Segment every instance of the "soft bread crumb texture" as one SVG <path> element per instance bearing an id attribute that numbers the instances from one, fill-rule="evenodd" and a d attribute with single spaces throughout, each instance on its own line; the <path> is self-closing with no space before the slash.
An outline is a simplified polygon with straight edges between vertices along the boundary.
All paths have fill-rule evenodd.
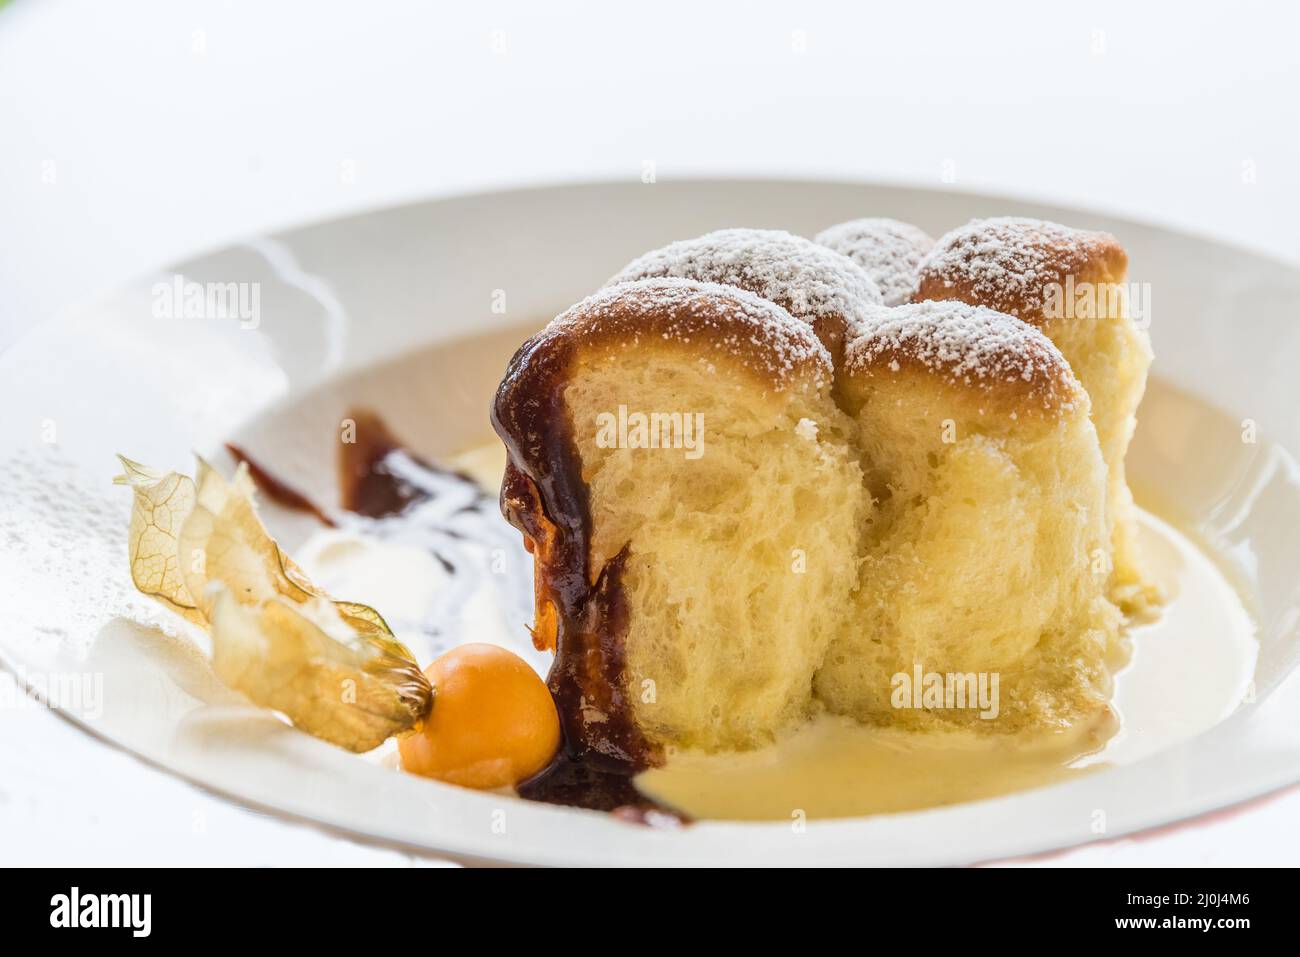
<path id="1" fill-rule="evenodd" d="M 831 641 L 845 627 L 858 577 L 858 535 L 870 507 L 857 458 L 847 439 L 854 426 L 823 392 L 764 390 L 737 370 L 709 369 L 694 356 L 658 351 L 587 363 L 565 392 L 589 493 L 594 569 L 629 546 L 621 580 L 630 612 L 625 644 L 626 680 L 635 720 L 653 741 L 710 750 L 752 747 L 770 741 L 778 730 L 808 718 L 812 710 L 812 678 Z M 691 460 L 682 449 L 601 448 L 594 440 L 599 416 L 622 405 L 645 410 L 685 410 L 704 422 L 702 454 Z"/>
<path id="2" fill-rule="evenodd" d="M 1126 280 L 1127 256 L 1113 236 L 1031 219 L 1008 217 L 976 220 L 941 237 L 921 265 L 915 300 L 958 300 L 999 310 L 1020 317 L 1040 330 L 1058 347 L 1092 401 L 1092 417 L 1108 473 L 1108 512 L 1113 555 L 1112 596 L 1130 613 L 1139 614 L 1160 601 L 1157 590 L 1143 580 L 1136 540 L 1136 522 L 1124 465 L 1152 358 L 1149 335 L 1130 317 Z"/>
<path id="3" fill-rule="evenodd" d="M 1057 418 L 1012 413 L 955 391 L 951 383 L 902 369 L 854 381 L 861 456 L 871 465 L 866 478 L 877 501 L 862 535 L 864 557 L 852 622 L 831 645 L 815 679 L 815 693 L 831 710 L 881 724 L 921 727 L 966 723 L 999 734 L 1060 727 L 1105 708 L 1110 688 L 1106 660 L 1118 648 L 1120 615 L 1106 598 L 1105 471 L 1084 402 Z M 974 709 L 925 711 L 892 707 L 890 676 L 910 672 L 918 662 L 927 673 L 999 674 L 1000 715 L 987 721 Z"/>
<path id="4" fill-rule="evenodd" d="M 992 734 L 1051 731 L 1107 711 L 1113 665 L 1126 651 L 1119 600 L 1131 611 L 1146 593 L 1129 546 L 1131 502 L 1121 469 L 1151 354 L 1144 334 L 1129 318 L 1123 293 L 1125 257 L 1112 238 L 1029 221 L 998 220 L 993 241 L 1011 244 L 995 255 L 978 240 L 953 253 L 951 233 L 923 256 L 928 237 L 878 220 L 845 225 L 870 238 L 861 248 L 889 261 L 883 275 L 907 287 L 906 257 L 917 261 L 913 302 L 890 307 L 860 290 L 872 267 L 826 251 L 813 257 L 788 234 L 732 229 L 667 247 L 633 262 L 611 285 L 558 318 L 537 341 L 553 338 L 574 356 L 562 394 L 591 513 L 590 575 L 625 553 L 622 581 L 629 614 L 623 645 L 625 689 L 634 720 L 655 745 L 716 751 L 757 747 L 822 709 L 884 726 L 920 729 L 962 725 Z M 942 674 L 997 673 L 1000 683 L 999 717 L 985 721 L 976 709 L 897 708 L 891 698 L 895 676 L 917 667 Z M 621 409 L 702 416 L 702 454 L 689 457 L 680 449 L 609 448 L 597 441 L 597 418 Z M 1106 286 L 1111 298 L 1087 319 L 1066 321 L 1026 306 L 1027 289 L 1059 266 Z M 1000 304 L 1011 294 L 1021 319 L 984 306 L 976 287 Z M 935 270 L 951 267 L 979 282 L 936 280 Z M 851 314 L 832 337 L 818 322 Z M 847 274 L 858 294 L 831 294 Z M 989 265 L 951 265 L 993 255 Z"/>

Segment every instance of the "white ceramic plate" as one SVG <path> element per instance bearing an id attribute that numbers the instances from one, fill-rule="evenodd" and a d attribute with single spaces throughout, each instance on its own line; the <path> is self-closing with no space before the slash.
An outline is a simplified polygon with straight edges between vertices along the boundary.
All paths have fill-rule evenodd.
<path id="1" fill-rule="evenodd" d="M 964 194 L 845 183 L 735 180 L 565 186 L 463 197 L 389 209 L 291 231 L 183 263 L 43 326 L 0 357 L 0 476 L 2 480 L 0 660 L 71 719 L 157 765 L 236 800 L 382 840 L 470 860 L 530 863 L 949 864 L 1026 854 L 1165 824 L 1265 794 L 1300 779 L 1300 554 L 1300 476 L 1290 453 L 1300 449 L 1295 370 L 1300 364 L 1300 273 L 1289 266 L 1208 241 L 1095 214 Z M 1188 725 L 1157 753 L 1051 787 L 949 808 L 806 825 L 702 822 L 675 832 L 632 826 L 600 814 L 539 805 L 416 779 L 317 742 L 240 703 L 212 678 L 198 643 L 131 590 L 125 569 L 126 492 L 110 485 L 116 450 L 157 466 L 190 470 L 192 448 L 217 457 L 223 441 L 236 438 L 321 501 L 334 501 L 332 442 L 343 410 L 355 402 L 376 408 L 418 452 L 440 457 L 488 437 L 487 400 L 511 351 L 526 332 L 587 293 L 645 248 L 726 226 L 780 227 L 805 235 L 858 214 L 895 216 L 938 234 L 972 216 L 1031 215 L 1114 231 L 1130 251 L 1133 278 L 1150 284 L 1157 365 L 1129 466 L 1137 490 L 1149 490 L 1209 543 L 1257 618 L 1259 645 L 1250 700 L 1209 727 Z M 159 315 L 159 282 L 257 283 L 258 321 Z M 268 524 L 291 548 L 307 534 L 303 518 L 268 507 Z"/>

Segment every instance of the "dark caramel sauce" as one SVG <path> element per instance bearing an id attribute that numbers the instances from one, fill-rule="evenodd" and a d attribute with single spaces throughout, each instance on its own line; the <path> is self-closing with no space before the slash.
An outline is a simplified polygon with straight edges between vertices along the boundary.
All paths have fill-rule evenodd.
<path id="1" fill-rule="evenodd" d="M 636 772 L 655 762 L 655 755 L 628 718 L 631 708 L 625 699 L 622 642 L 628 619 L 620 582 L 626 549 L 603 567 L 592 585 L 587 583 L 587 538 L 589 531 L 585 487 L 577 475 L 541 479 L 559 504 L 548 513 L 540 503 L 532 475 L 553 476 L 555 468 L 567 468 L 559 455 L 544 470 L 520 471 L 512 452 L 501 494 L 501 507 L 510 523 L 524 532 L 529 551 L 544 546 L 563 559 L 536 582 L 538 627 L 534 631 L 534 642 L 557 653 L 547 681 L 560 713 L 564 743 L 551 766 L 518 786 L 520 796 L 530 800 L 614 812 L 623 820 L 660 827 L 683 818 L 639 794 L 632 781 Z M 473 479 L 461 473 L 439 468 L 412 454 L 374 412 L 354 411 L 349 416 L 356 424 L 354 440 L 340 445 L 339 468 L 342 508 L 389 530 L 426 543 L 446 570 L 454 576 L 468 575 L 474 570 L 442 553 L 436 541 L 472 535 L 440 520 L 436 529 L 405 527 L 430 522 L 418 506 L 440 496 L 452 500 L 454 515 L 488 509 L 492 502 Z M 340 523 L 295 488 L 280 480 L 238 446 L 228 445 L 230 453 L 245 463 L 258 486 L 276 503 L 312 514 L 332 528 Z M 609 719 L 599 737 L 592 736 L 582 718 L 583 705 L 598 707 Z M 554 608 L 553 645 L 545 637 L 544 607 Z"/>
<path id="2" fill-rule="evenodd" d="M 502 513 L 524 536 L 535 557 L 535 644 L 555 650 L 556 658 L 547 680 L 562 718 L 565 757 L 525 786 L 540 799 L 569 803 L 574 778 L 587 783 L 598 779 L 617 792 L 609 777 L 628 777 L 663 760 L 632 718 L 623 653 L 628 617 L 620 578 L 627 558 L 626 548 L 600 569 L 591 568 L 591 515 L 563 392 L 572 359 L 571 345 L 543 334 L 525 343 L 511 360 L 492 407 L 492 425 L 507 447 L 508 461 L 501 494 Z"/>
<path id="3" fill-rule="evenodd" d="M 348 416 L 356 425 L 351 441 L 340 444 L 339 471 L 342 508 L 366 517 L 380 519 L 399 515 L 435 495 L 433 477 L 449 478 L 460 482 L 482 495 L 474 480 L 458 472 L 437 468 L 409 452 L 375 413 L 358 409 Z"/>
<path id="4" fill-rule="evenodd" d="M 224 446 L 236 460 L 245 464 L 258 487 L 270 499 L 283 507 L 308 512 L 328 527 L 336 527 L 335 520 L 297 489 L 281 480 L 263 467 L 246 453 L 241 447 L 228 443 Z"/>

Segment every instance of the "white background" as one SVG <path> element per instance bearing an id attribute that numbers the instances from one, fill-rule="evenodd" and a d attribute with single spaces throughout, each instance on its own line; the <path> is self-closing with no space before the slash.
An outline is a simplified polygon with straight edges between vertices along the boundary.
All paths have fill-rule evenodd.
<path id="1" fill-rule="evenodd" d="M 396 3 L 16 0 L 0 12 L 0 341 L 65 305 L 163 263 L 263 230 L 411 198 L 518 183 L 594 177 L 639 177 L 644 160 L 654 160 L 660 180 L 690 172 L 804 174 L 940 184 L 947 170 L 954 186 L 1100 207 L 1224 237 L 1294 259 L 1300 256 L 1300 137 L 1296 123 L 1300 76 L 1294 5 L 1277 3 L 810 3 Z"/>
<path id="2" fill-rule="evenodd" d="M 0 347 L 61 308 L 150 269 L 250 234 L 372 206 L 473 189 L 597 177 L 637 179 L 649 160 L 661 181 L 688 174 L 767 174 L 858 178 L 949 186 L 1096 207 L 1228 239 L 1288 260 L 1300 260 L 1300 64 L 1293 7 L 1285 4 L 783 3 L 506 4 L 17 0 L 0 10 Z M 367 848 L 227 806 L 98 745 L 41 711 L 0 713 L 0 863 L 408 863 L 406 855 Z M 1084 863 L 1294 862 L 1300 797 L 1293 795 L 1209 826 L 1081 851 L 1066 859 Z"/>

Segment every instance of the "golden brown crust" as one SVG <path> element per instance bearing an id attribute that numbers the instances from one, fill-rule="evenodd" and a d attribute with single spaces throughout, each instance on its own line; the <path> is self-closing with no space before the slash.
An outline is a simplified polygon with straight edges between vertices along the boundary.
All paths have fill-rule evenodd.
<path id="1" fill-rule="evenodd" d="M 775 303 L 792 316 L 811 325 L 837 364 L 847 328 L 861 321 L 867 310 L 883 301 L 879 288 L 869 274 L 848 257 L 805 238 L 778 230 L 724 229 L 692 239 L 675 242 L 637 258 L 610 280 L 611 284 L 649 277 L 676 277 L 737 287 Z"/>
<path id="2" fill-rule="evenodd" d="M 522 374 L 521 357 L 531 364 L 551 362 L 553 353 L 571 349 L 587 360 L 599 355 L 616 357 L 629 350 L 650 347 L 683 347 L 701 361 L 745 372 L 777 392 L 794 386 L 820 388 L 830 384 L 833 373 L 829 356 L 812 329 L 773 303 L 737 288 L 676 278 L 661 278 L 633 281 L 605 288 L 562 313 L 520 350 L 503 386 Z"/>
<path id="3" fill-rule="evenodd" d="M 1022 321 L 987 308 L 954 301 L 928 301 L 878 309 L 872 321 L 847 343 L 842 390 L 850 402 L 860 401 L 882 380 L 922 376 L 968 396 L 978 409 L 995 404 L 1002 412 L 1053 417 L 1087 406 L 1087 398 L 1064 357 L 1044 334 Z"/>
<path id="4" fill-rule="evenodd" d="M 1044 310 L 1068 283 L 1122 283 L 1127 271 L 1127 253 L 1110 233 L 1074 229 L 1050 222 L 1026 218 L 1004 217 L 973 221 L 942 236 L 920 266 L 918 288 L 911 301 L 954 300 L 985 306 L 1040 326 L 1049 319 Z"/>
<path id="5" fill-rule="evenodd" d="M 873 217 L 847 221 L 828 228 L 817 235 L 814 241 L 849 257 L 869 274 L 880 289 L 885 305 L 898 305 L 908 301 L 916 290 L 918 270 L 922 261 L 935 244 L 934 239 L 914 225 L 889 218 Z"/>
<path id="6" fill-rule="evenodd" d="M 755 401 L 778 392 L 828 390 L 836 401 L 858 412 L 875 396 L 884 415 L 891 415 L 889 401 L 914 390 L 930 408 L 952 409 L 960 417 L 997 413 L 1008 431 L 1031 419 L 1036 436 L 1068 414 L 1087 415 L 1088 400 L 1062 355 L 1040 331 L 1009 315 L 961 302 L 920 302 L 885 308 L 869 275 L 844 256 L 784 234 L 729 231 L 654 252 L 629 266 L 613 284 L 567 310 L 521 347 L 508 369 L 493 406 L 493 425 L 507 446 L 508 463 L 502 489 L 502 508 L 511 524 L 523 531 L 536 568 L 535 642 L 557 652 L 548 681 L 564 726 L 565 748 L 562 764 L 589 775 L 620 775 L 661 762 L 663 752 L 636 720 L 629 689 L 625 646 L 631 614 L 621 583 L 629 546 L 610 559 L 607 549 L 593 550 L 593 513 L 568 399 L 569 387 L 588 365 L 663 356 L 701 368 L 706 375 L 744 377 L 735 392 Z M 834 367 L 828 345 L 843 349 L 843 365 Z"/>
<path id="7" fill-rule="evenodd" d="M 521 347 L 510 363 L 492 406 L 492 424 L 507 447 L 508 461 L 500 497 L 504 515 L 523 535 L 535 559 L 535 644 L 557 652 L 548 680 L 564 727 L 565 753 L 558 765 L 538 778 L 562 790 L 567 768 L 577 768 L 588 782 L 607 772 L 623 783 L 614 789 L 618 795 L 631 791 L 626 774 L 659 762 L 661 755 L 633 719 L 626 687 L 625 638 L 629 617 L 620 580 L 627 549 L 610 561 L 593 555 L 589 493 L 566 399 L 567 388 L 583 364 L 609 360 L 617 362 L 630 353 L 673 353 L 701 366 L 706 375 L 743 376 L 754 394 L 827 388 L 833 376 L 830 357 L 811 329 L 773 303 L 736 288 L 670 278 L 639 280 L 604 289 L 567 310 Z"/>

